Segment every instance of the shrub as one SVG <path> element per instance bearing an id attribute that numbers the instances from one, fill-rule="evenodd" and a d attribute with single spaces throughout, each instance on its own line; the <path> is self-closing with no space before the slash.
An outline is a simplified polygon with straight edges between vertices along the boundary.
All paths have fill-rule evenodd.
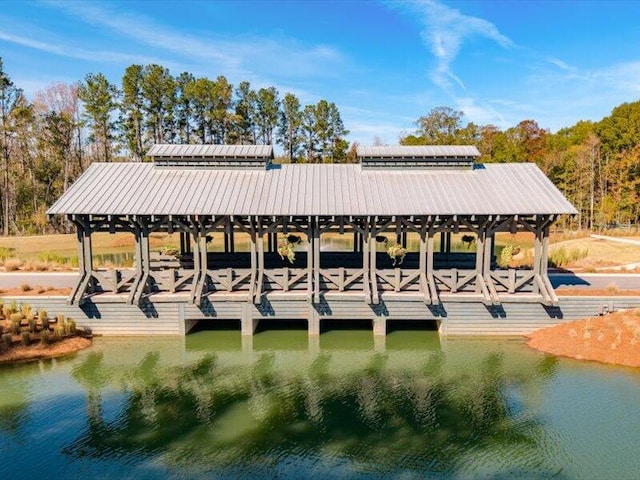
<path id="1" fill-rule="evenodd" d="M 574 248 L 568 251 L 567 251 L 564 246 L 552 250 L 549 255 L 549 261 L 552 266 L 559 267 L 567 266 L 569 264 L 577 261 L 584 258 L 588 257 L 589 251 L 586 249 L 582 250 L 578 248 Z"/>
<path id="2" fill-rule="evenodd" d="M 3 344 L 8 347 L 11 347 L 13 343 L 12 339 L 12 335 L 9 333 L 5 333 L 1 335 L 2 342 Z"/>
<path id="3" fill-rule="evenodd" d="M 0 316 L 4 317 L 4 303 L 2 302 L 0 302 Z"/>
<path id="4" fill-rule="evenodd" d="M 40 332 L 40 340 L 43 345 L 49 345 L 51 342 L 51 338 L 49 330 L 45 329 Z"/>
<path id="5" fill-rule="evenodd" d="M 4 330 L 2 324 L 0 324 L 0 337 L 4 332 Z"/>
<path id="6" fill-rule="evenodd" d="M 61 325 L 63 324 L 65 320 L 65 316 L 62 314 L 58 314 L 56 317 L 56 322 Z"/>
<path id="7" fill-rule="evenodd" d="M 32 313 L 32 307 L 27 304 L 23 304 L 20 308 L 20 311 L 24 317 L 26 317 L 30 314 Z"/>
<path id="8" fill-rule="evenodd" d="M 25 346 L 29 346 L 31 342 L 31 334 L 28 332 L 22 332 L 21 335 L 21 343 Z"/>
<path id="9" fill-rule="evenodd" d="M 10 328 L 11 333 L 14 335 L 19 335 L 21 330 L 21 328 L 20 321 L 12 321 Z"/>
<path id="10" fill-rule="evenodd" d="M 11 258 L 14 254 L 15 256 L 15 249 L 6 247 L 0 247 L 0 261 L 4 262 L 5 261 L 9 258 Z"/>
<path id="11" fill-rule="evenodd" d="M 39 294 L 46 292 L 46 288 L 42 286 L 39 285 L 35 287 L 35 291 Z"/>
<path id="12" fill-rule="evenodd" d="M 23 263 L 21 260 L 14 258 L 10 259 L 7 259 L 4 263 L 4 267 L 7 272 L 19 270 Z"/>
<path id="13" fill-rule="evenodd" d="M 32 333 L 36 333 L 37 327 L 37 323 L 36 319 L 32 317 L 28 320 L 29 326 L 29 331 Z"/>
<path id="14" fill-rule="evenodd" d="M 76 333 L 77 328 L 76 323 L 72 318 L 68 318 L 66 323 L 65 324 L 65 329 L 67 334 L 70 335 L 75 335 Z"/>
<path id="15" fill-rule="evenodd" d="M 41 322 L 41 326 L 43 330 L 47 330 L 49 329 L 49 325 L 50 323 L 48 318 L 47 317 L 43 317 L 40 321 Z"/>
<path id="16" fill-rule="evenodd" d="M 46 310 L 42 309 L 38 311 L 38 317 L 41 322 L 46 319 L 47 319 L 47 314 Z"/>
<path id="17" fill-rule="evenodd" d="M 23 270 L 28 271 L 34 271 L 39 272 L 46 271 L 50 270 L 51 267 L 49 263 L 38 261 L 29 261 L 24 264 L 23 269 Z"/>
<path id="18" fill-rule="evenodd" d="M 53 337 L 56 341 L 61 340 L 64 338 L 65 334 L 65 329 L 63 325 L 61 324 L 57 324 L 54 328 L 53 333 Z"/>
<path id="19" fill-rule="evenodd" d="M 24 318 L 22 314 L 20 313 L 12 313 L 11 315 L 10 313 L 9 320 L 12 322 L 18 323 L 19 324 L 23 319 Z"/>

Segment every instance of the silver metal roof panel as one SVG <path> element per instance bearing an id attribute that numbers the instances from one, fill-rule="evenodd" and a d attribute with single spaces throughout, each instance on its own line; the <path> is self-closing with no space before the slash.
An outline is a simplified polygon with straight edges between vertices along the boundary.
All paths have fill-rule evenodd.
<path id="1" fill-rule="evenodd" d="M 148 163 L 94 163 L 49 210 L 48 214 L 145 215 L 415 215 L 577 214 L 574 208 L 536 165 L 531 163 L 478 165 L 470 170 L 367 170 L 356 164 L 298 164 L 276 165 L 264 170 L 222 169 L 200 170 L 182 169 L 159 169 Z"/>
<path id="2" fill-rule="evenodd" d="M 450 158 L 460 157 L 467 158 L 475 158 L 480 156 L 480 153 L 475 146 L 465 145 L 436 145 L 414 146 L 357 146 L 357 157 L 362 158 L 435 158 L 441 157 Z"/>

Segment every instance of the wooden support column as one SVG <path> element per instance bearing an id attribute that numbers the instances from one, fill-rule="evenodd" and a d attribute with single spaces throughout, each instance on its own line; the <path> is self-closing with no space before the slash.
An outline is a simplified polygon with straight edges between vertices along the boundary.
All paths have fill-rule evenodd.
<path id="1" fill-rule="evenodd" d="M 309 303 L 314 301 L 314 242 L 313 225 L 311 217 L 308 217 L 307 230 L 307 248 L 306 246 L 307 254 L 307 294 Z"/>
<path id="2" fill-rule="evenodd" d="M 369 268 L 370 268 L 371 295 L 373 304 L 379 304 L 379 298 L 377 282 L 377 251 L 376 238 L 377 232 L 375 228 L 375 220 L 371 217 L 371 232 L 369 240 L 370 260 Z"/>
<path id="3" fill-rule="evenodd" d="M 257 240 L 255 219 L 252 217 L 248 217 L 249 225 L 250 251 L 250 264 L 251 272 L 250 283 L 250 287 L 248 298 L 248 302 L 253 303 L 255 298 L 257 274 L 258 267 L 257 262 Z"/>
<path id="4" fill-rule="evenodd" d="M 314 296 L 313 300 L 316 304 L 320 302 L 320 283 L 319 279 L 320 263 L 320 232 L 318 222 L 318 217 L 310 219 L 313 226 L 313 243 L 313 284 Z"/>
<path id="5" fill-rule="evenodd" d="M 495 242 L 495 234 L 492 228 L 490 226 L 486 231 L 484 247 L 484 267 L 483 271 L 484 279 L 488 289 L 492 304 L 499 305 L 500 301 L 498 295 L 493 279 L 491 276 L 491 267 Z"/>
<path id="6" fill-rule="evenodd" d="M 433 223 L 429 222 L 427 233 L 427 241 L 426 264 L 426 275 L 432 304 L 436 305 L 440 303 L 439 297 L 435 282 L 434 273 L 434 241 L 435 229 Z"/>
<path id="7" fill-rule="evenodd" d="M 363 290 L 365 302 L 367 304 L 371 304 L 371 296 L 370 273 L 370 250 L 369 252 L 371 236 L 369 219 L 367 218 L 364 223 L 364 235 L 360 235 L 361 247 L 363 262 Z"/>
<path id="8" fill-rule="evenodd" d="M 143 294 L 147 288 L 149 282 L 150 270 L 149 235 L 149 229 L 146 220 L 141 221 L 134 220 L 135 252 L 136 277 L 131 289 L 128 299 L 128 304 L 140 304 Z"/>
<path id="9" fill-rule="evenodd" d="M 486 268 L 485 270 L 486 264 L 485 260 L 487 233 L 486 225 L 480 225 L 477 231 L 476 248 L 476 274 L 475 291 L 482 294 L 484 299 L 483 302 L 486 305 L 491 305 L 493 301 L 485 280 Z"/>
<path id="10" fill-rule="evenodd" d="M 92 289 L 93 269 L 92 253 L 91 228 L 83 222 L 78 220 L 73 220 L 76 227 L 78 246 L 79 278 L 68 299 L 68 303 L 74 305 L 80 305 L 85 294 Z"/>
<path id="11" fill-rule="evenodd" d="M 262 228 L 262 220 L 260 217 L 256 217 L 257 241 L 256 245 L 257 247 L 257 271 L 256 290 L 254 300 L 254 304 L 260 304 L 262 299 L 262 293 L 264 286 L 264 232 Z"/>
<path id="12" fill-rule="evenodd" d="M 432 302 L 430 290 L 427 275 L 427 234 L 428 226 L 425 219 L 420 229 L 420 241 L 419 262 L 420 280 L 420 284 L 424 298 L 424 302 L 427 304 L 431 304 Z"/>

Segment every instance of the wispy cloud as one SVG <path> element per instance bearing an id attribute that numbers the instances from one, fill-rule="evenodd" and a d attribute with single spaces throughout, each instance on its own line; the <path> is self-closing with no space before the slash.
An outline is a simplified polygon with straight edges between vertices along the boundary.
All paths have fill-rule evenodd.
<path id="1" fill-rule="evenodd" d="M 46 3 L 86 23 L 110 30 L 146 46 L 169 52 L 192 63 L 206 64 L 208 68 L 223 72 L 231 78 L 259 79 L 261 71 L 286 72 L 288 77 L 302 77 L 311 75 L 325 77 L 334 75 L 335 69 L 326 67 L 329 65 L 346 64 L 346 59 L 338 49 L 329 45 L 307 45 L 288 37 L 275 38 L 271 37 L 241 36 L 228 37 L 212 35 L 208 32 L 198 32 L 197 36 L 186 33 L 155 22 L 144 16 L 121 12 L 117 10 L 92 3 L 51 1 Z"/>
<path id="2" fill-rule="evenodd" d="M 422 0 L 407 4 L 401 4 L 418 14 L 418 18 L 423 27 L 421 34 L 424 43 L 437 60 L 437 65 L 431 73 L 432 81 L 443 88 L 448 89 L 452 87 L 452 82 L 464 89 L 464 82 L 451 70 L 451 65 L 457 56 L 465 40 L 478 36 L 491 40 L 505 48 L 513 47 L 514 43 L 509 38 L 502 34 L 494 24 L 484 19 L 463 14 L 458 9 L 452 8 L 432 0 Z"/>
<path id="3" fill-rule="evenodd" d="M 0 30 L 0 40 L 34 49 L 55 55 L 93 62 L 98 61 L 104 62 L 125 63 L 158 63 L 163 62 L 163 60 L 145 55 L 139 55 L 100 50 L 94 50 L 79 48 L 67 45 L 63 45 L 59 42 L 54 42 L 36 39 Z"/>

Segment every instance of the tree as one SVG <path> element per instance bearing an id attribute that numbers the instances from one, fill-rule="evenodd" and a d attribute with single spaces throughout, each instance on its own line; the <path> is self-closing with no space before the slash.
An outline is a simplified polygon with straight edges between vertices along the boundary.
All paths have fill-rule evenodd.
<path id="1" fill-rule="evenodd" d="M 226 141 L 229 128 L 230 120 L 232 120 L 229 110 L 232 104 L 233 87 L 223 75 L 217 77 L 213 85 L 213 89 L 211 98 L 212 102 L 212 108 L 208 113 L 210 120 L 211 128 L 213 135 L 213 141 L 217 144 L 222 144 Z"/>
<path id="2" fill-rule="evenodd" d="M 121 109 L 122 113 L 121 126 L 124 142 L 134 159 L 138 161 L 142 161 L 146 150 L 143 142 L 144 100 L 142 85 L 143 81 L 143 67 L 140 65 L 130 65 L 125 71 L 122 81 L 122 96 Z"/>
<path id="3" fill-rule="evenodd" d="M 194 76 L 187 72 L 182 72 L 176 79 L 176 96 L 175 113 L 176 125 L 178 133 L 178 138 L 181 143 L 191 143 L 192 139 L 192 122 L 193 106 L 192 101 L 187 92 L 189 85 L 195 81 Z"/>
<path id="4" fill-rule="evenodd" d="M 215 86 L 214 82 L 204 77 L 202 77 L 191 82 L 186 85 L 184 94 L 192 106 L 192 110 L 194 126 L 194 132 L 197 133 L 199 142 L 203 144 L 207 143 L 211 143 L 211 123 L 208 112 L 213 110 Z"/>
<path id="5" fill-rule="evenodd" d="M 278 90 L 274 87 L 260 89 L 257 94 L 256 109 L 256 121 L 260 141 L 264 144 L 273 145 L 273 134 L 278 122 L 278 115 L 280 106 L 280 102 L 278 98 Z"/>
<path id="6" fill-rule="evenodd" d="M 257 95 L 255 91 L 251 89 L 251 84 L 247 81 L 241 81 L 235 92 L 237 99 L 235 106 L 235 113 L 237 120 L 235 124 L 235 133 L 234 131 L 235 140 L 240 144 L 255 144 L 257 140 L 256 123 L 255 124 L 256 114 Z"/>
<path id="7" fill-rule="evenodd" d="M 84 107 L 84 118 L 86 119 L 91 130 L 89 140 L 97 146 L 97 160 L 108 162 L 112 160 L 112 144 L 114 137 L 114 124 L 112 116 L 118 106 L 117 101 L 117 90 L 115 86 L 109 82 L 105 76 L 101 73 L 95 74 L 88 74 L 85 78 L 84 82 L 80 84 L 78 91 L 79 98 L 83 101 Z"/>
<path id="8" fill-rule="evenodd" d="M 175 125 L 173 114 L 176 101 L 176 84 L 168 69 L 158 65 L 152 64 L 144 67 L 141 76 L 141 89 L 144 100 L 144 111 L 145 109 L 147 135 L 153 143 L 170 143 L 176 138 Z"/>
<path id="9" fill-rule="evenodd" d="M 0 145 L 2 158 L 3 190 L 2 194 L 3 218 L 3 233 L 6 237 L 9 233 L 10 213 L 10 185 L 9 181 L 10 169 L 10 149 L 11 117 L 18 100 L 22 95 L 22 91 L 15 86 L 5 71 L 2 59 L 0 56 Z"/>
<path id="10" fill-rule="evenodd" d="M 316 109 L 314 105 L 306 105 L 302 112 L 301 124 L 302 138 L 302 146 L 304 149 L 306 156 L 306 161 L 309 163 L 315 163 L 317 160 L 318 138 L 316 124 Z"/>
<path id="11" fill-rule="evenodd" d="M 410 135 L 401 139 L 400 143 L 404 145 L 446 145 L 459 144 L 458 136 L 459 132 L 462 128 L 462 119 L 464 115 L 462 111 L 455 110 L 446 106 L 441 106 L 433 109 L 425 116 L 419 118 L 415 123 L 418 128 L 414 135 Z"/>
<path id="12" fill-rule="evenodd" d="M 282 110 L 280 111 L 277 136 L 278 144 L 282 145 L 287 154 L 289 161 L 293 162 L 297 159 L 302 142 L 301 130 L 302 124 L 302 113 L 299 99 L 293 94 L 287 93 L 284 98 L 282 104 Z"/>

